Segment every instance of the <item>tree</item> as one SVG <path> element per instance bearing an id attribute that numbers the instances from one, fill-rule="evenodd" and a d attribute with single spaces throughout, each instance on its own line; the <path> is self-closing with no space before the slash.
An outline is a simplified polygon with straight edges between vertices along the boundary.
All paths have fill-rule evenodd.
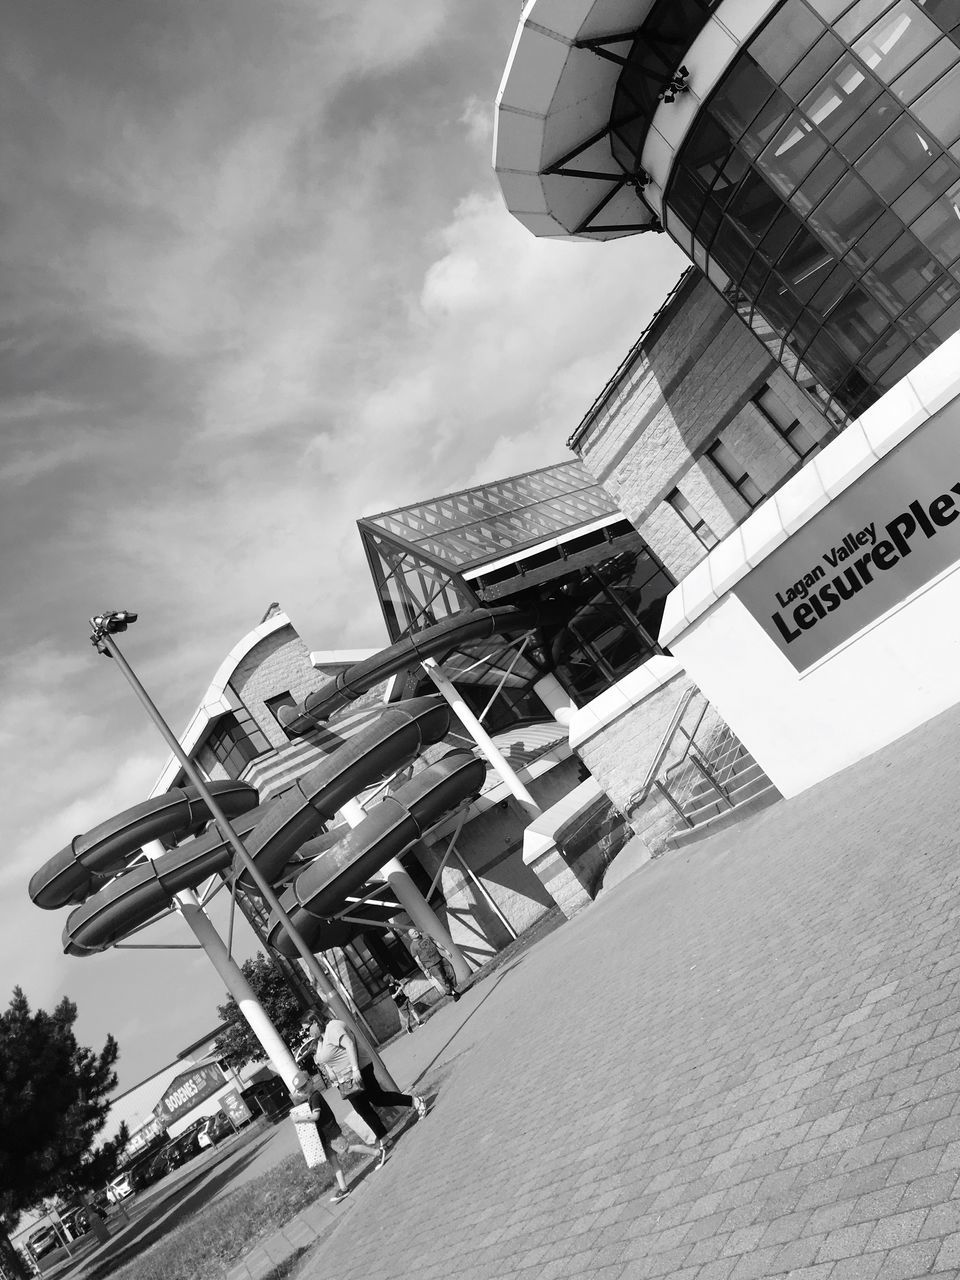
<path id="1" fill-rule="evenodd" d="M 106 1123 L 109 1107 L 107 1096 L 118 1083 L 113 1068 L 119 1053 L 116 1041 L 110 1035 L 99 1054 L 77 1043 L 73 1030 L 77 1014 L 76 1005 L 65 997 L 51 1014 L 42 1010 L 32 1013 L 22 989 L 15 987 L 8 1009 L 0 1015 L 0 1164 L 0 1233 L 8 1233 L 15 1228 L 22 1212 L 53 1196 L 78 1196 L 102 1184 L 115 1171 L 117 1158 L 129 1138 L 125 1125 L 114 1139 L 95 1148 L 94 1141 Z"/>
<path id="2" fill-rule="evenodd" d="M 268 957 L 259 951 L 255 958 L 244 961 L 241 970 L 282 1039 L 289 1045 L 295 1045 L 301 1037 L 300 1027 L 303 1011 L 301 1004 L 285 977 Z M 226 1003 L 217 1007 L 222 1021 L 230 1025 L 217 1037 L 217 1052 L 231 1065 L 238 1067 L 249 1061 L 264 1060 L 267 1055 L 242 1014 L 234 996 L 228 995 Z"/>

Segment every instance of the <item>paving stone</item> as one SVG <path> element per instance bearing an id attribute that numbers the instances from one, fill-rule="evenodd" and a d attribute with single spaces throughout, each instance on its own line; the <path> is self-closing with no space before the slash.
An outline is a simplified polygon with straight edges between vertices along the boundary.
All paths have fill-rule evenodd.
<path id="1" fill-rule="evenodd" d="M 371 1191 L 324 1224 L 324 1239 L 298 1271 L 298 1280 L 434 1280 L 446 1275 L 483 1280 L 661 1280 L 750 1280 L 790 1274 L 808 1280 L 881 1280 L 960 1271 L 960 1028 L 960 956 L 952 945 L 960 920 L 960 865 L 953 849 L 954 799 L 929 761 L 960 756 L 960 710 L 940 718 L 844 773 L 729 830 L 650 863 L 541 942 L 496 984 L 479 984 L 476 1008 L 437 1063 L 430 1125 L 410 1129 Z M 571 1036 L 571 1019 L 588 1012 L 592 1037 Z M 507 1063 L 511 1088 L 498 1088 Z"/>

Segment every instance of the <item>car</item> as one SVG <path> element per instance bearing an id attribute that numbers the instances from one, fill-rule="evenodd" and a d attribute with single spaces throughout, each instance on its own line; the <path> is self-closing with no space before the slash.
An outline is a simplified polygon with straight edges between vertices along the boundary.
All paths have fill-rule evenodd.
<path id="1" fill-rule="evenodd" d="M 74 1240 L 87 1233 L 91 1230 L 90 1214 L 94 1211 L 84 1206 L 80 1206 L 61 1212 L 60 1217 L 60 1223 L 61 1227 L 70 1239 Z"/>
<path id="2" fill-rule="evenodd" d="M 106 1188 L 108 1197 L 115 1203 L 133 1194 L 136 1189 L 132 1171 L 127 1170 L 116 1177 L 108 1183 Z"/>
<path id="3" fill-rule="evenodd" d="M 203 1122 L 198 1122 L 168 1145 L 168 1168 L 171 1170 L 179 1167 L 198 1154 L 201 1149 L 198 1134 L 199 1124 Z"/>
<path id="4" fill-rule="evenodd" d="M 52 1225 L 46 1225 L 33 1232 L 27 1239 L 27 1246 L 34 1258 L 38 1259 L 60 1247 L 62 1243 L 60 1236 Z"/>
<path id="5" fill-rule="evenodd" d="M 235 1131 L 229 1119 L 223 1112 L 217 1112 L 206 1118 L 198 1130 L 198 1140 L 201 1147 L 213 1146 L 228 1137 Z"/>

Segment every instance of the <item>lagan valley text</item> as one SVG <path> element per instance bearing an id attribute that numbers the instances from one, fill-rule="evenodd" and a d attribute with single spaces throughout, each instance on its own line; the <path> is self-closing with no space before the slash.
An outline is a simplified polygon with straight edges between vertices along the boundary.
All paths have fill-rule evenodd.
<path id="1" fill-rule="evenodd" d="M 951 492 L 939 495 L 926 505 L 916 499 L 882 529 L 886 536 L 878 539 L 875 522 L 845 535 L 840 545 L 832 547 L 822 557 L 828 568 L 819 563 L 794 584 L 776 595 L 778 604 L 784 609 L 793 604 L 792 610 L 786 616 L 778 610 L 772 614 L 772 621 L 788 645 L 874 581 L 874 575 L 891 569 L 912 552 L 911 540 L 921 533 L 928 541 L 960 516 L 957 504 L 960 493 L 960 483 L 951 486 Z M 828 569 L 837 569 L 841 564 L 845 566 L 842 571 L 828 579 Z M 858 555 L 860 548 L 870 548 Z"/>

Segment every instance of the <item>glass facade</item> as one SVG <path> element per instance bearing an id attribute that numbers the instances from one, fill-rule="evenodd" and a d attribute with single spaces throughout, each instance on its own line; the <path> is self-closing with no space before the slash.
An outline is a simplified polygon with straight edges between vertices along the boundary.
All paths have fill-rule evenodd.
<path id="1" fill-rule="evenodd" d="M 960 326 L 960 2 L 950 0 L 787 0 L 741 52 L 697 119 L 678 156 L 665 199 L 666 228 L 716 284 L 795 380 L 811 392 L 834 422 L 858 414 Z"/>
<path id="2" fill-rule="evenodd" d="M 654 654 L 664 599 L 674 584 L 606 493 L 577 460 L 358 521 L 359 529 L 392 641 L 466 610 L 493 604 L 514 604 L 522 609 L 547 604 L 566 619 L 524 639 L 507 636 L 465 645 L 444 659 L 444 669 L 486 726 L 494 731 L 526 719 L 544 719 L 545 711 L 531 686 L 548 670 L 580 701 L 587 701 Z"/>

